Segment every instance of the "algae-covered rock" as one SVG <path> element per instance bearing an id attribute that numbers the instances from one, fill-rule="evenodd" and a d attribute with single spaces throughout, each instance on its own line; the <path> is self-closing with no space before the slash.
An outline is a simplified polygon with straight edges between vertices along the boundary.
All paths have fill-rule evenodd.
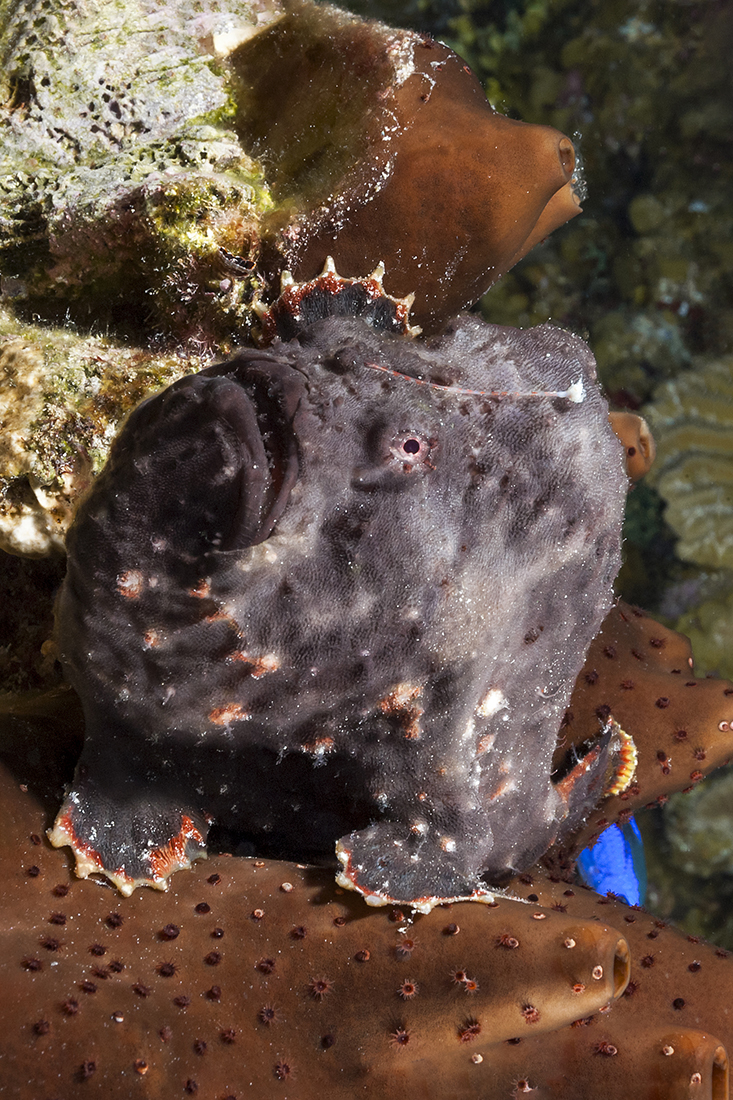
<path id="1" fill-rule="evenodd" d="M 124 415 L 144 397 L 191 369 L 200 369 L 201 361 L 191 357 L 183 359 L 173 352 L 154 352 L 124 345 L 110 338 L 77 336 L 71 329 L 42 328 L 23 323 L 0 307 L 0 547 L 8 552 L 36 557 L 61 549 L 76 499 L 102 467 L 109 446 Z"/>
<path id="2" fill-rule="evenodd" d="M 84 5 L 0 0 L 0 305 L 58 327 L 32 332 L 6 313 L 0 377 L 5 440 L 0 452 L 6 511 L 0 517 L 0 547 L 36 556 L 61 545 L 73 502 L 100 466 L 121 415 L 149 390 L 201 365 L 201 358 L 254 342 L 261 303 L 277 297 L 285 264 L 305 278 L 321 270 L 330 253 L 347 261 L 346 275 L 364 276 L 384 262 L 385 287 L 412 301 L 420 324 L 438 328 L 553 228 L 579 212 L 573 143 L 556 130 L 509 120 L 493 109 L 462 58 L 425 36 L 366 21 L 312 0 L 186 0 L 173 6 L 152 0 Z M 82 342 L 60 325 L 69 321 L 88 329 L 116 332 L 120 343 Z M 149 351 L 176 344 L 179 356 Z"/>
<path id="3" fill-rule="evenodd" d="M 234 45 L 258 33 L 282 13 L 278 0 L 237 0 L 229 6 L 216 0 L 203 4 L 188 0 L 172 5 L 155 0 L 82 5 L 44 0 L 2 0 L 0 7 L 0 269 L 14 296 L 43 302 L 55 298 L 76 302 L 81 316 L 119 318 L 133 305 L 145 318 L 157 304 L 159 323 L 185 281 L 209 292 L 226 276 L 219 254 L 220 246 L 246 258 L 257 245 L 257 219 L 272 205 L 260 166 L 245 152 L 231 126 L 232 104 L 222 56 Z M 240 303 L 224 300 L 223 311 L 237 314 Z M 195 332 L 197 309 L 187 323 Z"/>
<path id="4" fill-rule="evenodd" d="M 36 556 L 61 549 L 74 502 L 100 468 L 122 417 L 146 394 L 205 364 L 201 357 L 248 341 L 253 316 L 252 301 L 262 284 L 258 261 L 264 220 L 275 208 L 261 165 L 245 148 L 235 125 L 242 125 L 247 86 L 233 83 L 226 57 L 285 18 L 280 0 L 185 0 L 174 5 L 148 0 L 82 5 L 70 2 L 0 0 L 0 490 L 0 547 L 13 553 Z M 328 7 L 290 0 L 291 19 L 303 18 L 313 39 L 355 20 Z M 67 318 L 97 332 L 111 327 L 122 339 L 79 335 Z M 391 57 L 379 86 L 394 76 L 399 59 Z M 371 37 L 384 39 L 387 28 L 378 28 Z M 364 114 L 364 98 L 350 110 Z"/>
<path id="5" fill-rule="evenodd" d="M 18 296 L 44 300 L 56 295 L 98 319 L 101 289 L 108 291 L 110 316 L 117 322 L 122 304 L 141 310 L 147 293 L 159 327 L 189 341 L 247 340 L 255 297 L 274 295 L 284 264 L 304 279 L 315 276 L 330 253 L 343 273 L 358 278 L 384 261 L 387 290 L 401 297 L 414 293 L 418 323 L 435 328 L 478 297 L 512 262 L 580 210 L 572 141 L 550 128 L 522 124 L 496 112 L 461 57 L 425 36 L 362 20 L 313 0 L 236 0 L 223 12 L 217 2 L 123 5 L 115 0 L 88 9 L 66 8 L 58 19 L 37 0 L 34 7 L 8 11 L 7 28 L 0 42 L 0 67 L 5 73 L 5 103 L 0 109 L 0 199 L 8 210 L 0 229 L 4 271 Z"/>

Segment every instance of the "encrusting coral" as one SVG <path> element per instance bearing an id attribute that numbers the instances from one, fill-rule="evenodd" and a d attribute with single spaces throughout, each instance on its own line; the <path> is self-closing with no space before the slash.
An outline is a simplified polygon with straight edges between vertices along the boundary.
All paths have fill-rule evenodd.
<path id="1" fill-rule="evenodd" d="M 2 1091 L 16 1100 L 38 1100 L 39 1096 L 119 1098 L 196 1095 L 270 1100 L 272 1096 L 382 1097 L 397 1087 L 406 1099 L 498 1100 L 532 1091 L 569 1100 L 622 1096 L 725 1100 L 733 1029 L 727 1009 L 733 996 L 733 967 L 727 953 L 681 935 L 649 915 L 534 870 L 511 884 L 516 901 L 499 896 L 493 904 L 458 903 L 421 915 L 404 908 L 368 909 L 361 897 L 335 887 L 330 872 L 262 859 L 218 856 L 173 879 L 167 895 L 143 890 L 126 899 L 72 876 L 67 859 L 42 839 L 59 783 L 73 756 L 74 709 L 60 696 L 54 708 L 46 701 L 2 719 L 4 762 L 0 776 L 5 822 L 0 848 L 5 920 L 0 938 Z"/>
<path id="2" fill-rule="evenodd" d="M 676 797 L 671 800 L 665 814 L 665 833 L 674 851 L 674 862 L 684 873 L 710 879 L 717 875 L 730 875 L 733 870 L 733 835 L 730 828 L 730 814 L 733 786 L 733 769 L 727 768 L 716 773 L 687 797 Z"/>
<path id="3" fill-rule="evenodd" d="M 199 369 L 205 364 L 191 355 L 187 363 L 173 351 L 138 349 L 108 337 L 79 335 L 66 328 L 44 329 L 19 321 L 8 309 L 0 307 L 0 548 L 10 553 L 35 558 L 63 552 L 65 536 L 77 501 L 104 464 L 111 441 L 125 415 L 146 395 L 173 381 L 185 370 Z"/>
<path id="4" fill-rule="evenodd" d="M 130 320 L 130 310 L 139 311 L 139 320 L 174 308 L 174 327 L 191 337 L 203 321 L 246 325 L 247 280 L 239 279 L 229 294 L 219 286 L 227 271 L 219 246 L 237 254 L 256 244 L 258 218 L 273 205 L 260 167 L 241 147 L 231 127 L 231 108 L 226 73 L 220 59 L 235 42 L 256 34 L 283 13 L 277 0 L 243 0 L 232 10 L 219 4 L 107 1 L 90 7 L 39 0 L 21 4 L 5 0 L 0 5 L 0 263 L 10 296 L 44 311 L 71 304 L 85 321 L 102 314 L 116 322 Z M 205 309 L 207 295 L 215 295 L 217 310 Z"/>

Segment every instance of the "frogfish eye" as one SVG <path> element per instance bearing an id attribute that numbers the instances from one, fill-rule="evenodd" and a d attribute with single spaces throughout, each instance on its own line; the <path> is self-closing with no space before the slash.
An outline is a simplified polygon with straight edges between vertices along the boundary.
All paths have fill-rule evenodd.
<path id="1" fill-rule="evenodd" d="M 403 464 L 403 469 L 408 472 L 416 468 L 433 468 L 430 458 L 431 450 L 435 440 L 429 439 L 414 431 L 406 431 L 394 437 L 390 446 L 391 455 Z"/>

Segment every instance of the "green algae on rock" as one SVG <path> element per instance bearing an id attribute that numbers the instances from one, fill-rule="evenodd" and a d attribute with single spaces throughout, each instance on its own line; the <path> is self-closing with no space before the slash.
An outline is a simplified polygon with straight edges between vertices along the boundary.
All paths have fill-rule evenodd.
<path id="1" fill-rule="evenodd" d="M 0 261 L 3 275 L 13 280 L 15 294 L 33 301 L 88 299 L 92 313 L 104 314 L 105 296 L 140 305 L 150 290 L 163 315 L 172 295 L 166 295 L 166 279 L 179 263 L 202 267 L 198 281 L 205 284 L 215 276 L 208 270 L 219 245 L 246 254 L 256 236 L 257 219 L 271 203 L 259 166 L 244 153 L 231 127 L 231 106 L 226 74 L 220 58 L 233 44 L 259 32 L 282 13 L 278 0 L 242 0 L 230 8 L 213 0 L 207 6 L 187 1 L 172 8 L 156 0 L 83 6 L 38 0 L 28 5 L 5 0 L 0 9 L 0 207 Z"/>
<path id="2" fill-rule="evenodd" d="M 200 369 L 201 360 L 182 359 L 173 352 L 153 353 L 103 337 L 79 336 L 70 329 L 42 328 L 22 323 L 0 306 L 0 548 L 11 553 L 36 557 L 63 551 L 64 538 L 77 499 L 103 465 L 110 444 L 123 418 L 141 399 L 191 369 Z"/>

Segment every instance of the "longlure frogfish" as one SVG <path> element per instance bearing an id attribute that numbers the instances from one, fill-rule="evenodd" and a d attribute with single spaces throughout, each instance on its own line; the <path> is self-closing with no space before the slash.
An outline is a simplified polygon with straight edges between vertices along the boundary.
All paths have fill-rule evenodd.
<path id="1" fill-rule="evenodd" d="M 547 324 L 522 332 L 461 315 L 442 334 L 420 343 L 397 331 L 367 283 L 346 284 L 341 317 L 301 297 L 295 334 L 181 379 L 134 410 L 113 446 L 109 461 L 81 506 L 68 537 L 68 572 L 57 603 L 57 640 L 65 673 L 83 700 L 87 738 L 74 780 L 50 835 L 54 844 L 73 847 L 79 874 L 102 873 L 127 894 L 140 884 L 164 888 L 168 874 L 204 854 L 208 828 L 216 821 L 247 851 L 311 860 L 340 859 L 339 881 L 377 904 L 399 899 L 425 908 L 441 899 L 474 895 L 532 863 L 554 840 L 572 830 L 602 795 L 614 752 L 610 725 L 551 773 L 559 727 L 584 655 L 612 601 L 627 480 L 620 446 L 598 386 L 593 357 L 581 339 Z"/>

